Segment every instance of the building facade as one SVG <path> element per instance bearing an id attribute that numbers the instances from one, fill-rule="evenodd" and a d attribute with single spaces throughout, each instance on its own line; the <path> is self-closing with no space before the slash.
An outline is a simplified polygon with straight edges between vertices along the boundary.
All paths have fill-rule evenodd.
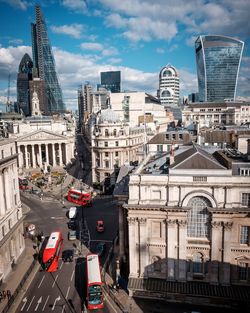
<path id="1" fill-rule="evenodd" d="M 159 74 L 159 85 L 158 96 L 162 105 L 167 106 L 174 107 L 178 106 L 179 102 L 179 76 L 177 71 L 174 67 L 169 64 L 162 68 Z"/>
<path id="2" fill-rule="evenodd" d="M 23 226 L 23 218 L 19 190 L 18 174 L 17 157 L 15 145 L 14 141 L 4 139 L 0 139 L 0 284 L 5 281 L 6 278 L 11 271 L 13 266 L 17 263 L 20 256 L 25 248 L 25 244 L 23 235 L 24 231 Z"/>
<path id="3" fill-rule="evenodd" d="M 35 6 L 36 19 L 36 23 L 31 24 L 32 43 L 33 63 L 33 77 L 39 78 L 46 83 L 46 93 L 48 100 L 48 112 L 61 112 L 65 111 L 65 107 L 63 101 L 61 88 L 57 76 L 54 58 L 48 36 L 47 31 L 45 20 L 44 20 L 40 6 Z"/>
<path id="4" fill-rule="evenodd" d="M 113 93 L 119 93 L 121 90 L 121 72 L 119 71 L 109 71 L 107 72 L 102 72 L 100 73 L 101 77 L 101 86 L 99 87 L 102 87 L 108 90 Z"/>
<path id="5" fill-rule="evenodd" d="M 239 125 L 250 122 L 250 103 L 246 102 L 222 102 L 215 103 L 192 103 L 185 105 L 182 111 L 182 124 L 186 127 L 192 123 L 199 123 L 200 127 L 207 126 L 205 127 L 210 127 L 214 125 Z"/>
<path id="6" fill-rule="evenodd" d="M 32 75 L 33 63 L 29 55 L 26 53 L 23 57 L 19 65 L 18 73 L 17 78 L 17 101 L 19 110 L 21 113 L 22 111 L 25 116 L 29 116 L 30 114 L 30 88 L 29 83 L 32 79 Z"/>
<path id="7" fill-rule="evenodd" d="M 235 101 L 238 77 L 244 44 L 243 42 L 237 39 L 223 36 L 213 35 L 209 35 L 207 36 L 199 36 L 195 43 L 195 47 L 197 70 L 198 79 L 199 101 L 204 102 L 209 102 L 224 101 L 225 99 L 229 99 Z"/>

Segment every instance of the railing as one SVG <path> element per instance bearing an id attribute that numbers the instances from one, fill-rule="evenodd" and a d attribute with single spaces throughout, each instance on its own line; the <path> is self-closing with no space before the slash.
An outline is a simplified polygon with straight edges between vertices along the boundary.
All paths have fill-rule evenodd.
<path id="1" fill-rule="evenodd" d="M 4 308 L 3 309 L 2 313 L 7 313 L 14 302 L 19 293 L 24 285 L 26 281 L 33 269 L 37 261 L 38 260 L 34 259 L 31 265 L 23 277 L 21 281 L 14 292 L 8 300 L 8 301 Z"/>

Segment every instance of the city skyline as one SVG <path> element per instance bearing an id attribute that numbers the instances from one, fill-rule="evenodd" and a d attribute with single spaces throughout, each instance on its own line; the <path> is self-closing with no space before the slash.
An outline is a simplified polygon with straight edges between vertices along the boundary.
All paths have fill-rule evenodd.
<path id="1" fill-rule="evenodd" d="M 170 63 L 178 70 L 180 77 L 180 96 L 187 95 L 198 90 L 195 54 L 195 41 L 199 35 L 212 34 L 223 35 L 233 37 L 245 42 L 243 56 L 239 76 L 237 96 L 250 100 L 249 86 L 250 66 L 249 28 L 248 14 L 250 7 L 250 2 L 242 0 L 236 3 L 230 0 L 218 1 L 192 0 L 187 3 L 183 0 L 173 1 L 166 1 L 158 0 L 153 4 L 149 1 L 132 1 L 128 0 L 121 4 L 111 0 L 79 1 L 64 0 L 60 1 L 44 1 L 40 2 L 15 0 L 10 1 L 0 0 L 0 17 L 5 26 L 0 29 L 0 103 L 6 103 L 9 72 L 11 76 L 10 93 L 12 101 L 16 99 L 16 82 L 18 67 L 22 57 L 27 52 L 31 57 L 30 23 L 35 20 L 34 8 L 36 4 L 41 5 L 54 55 L 58 74 L 64 97 L 66 107 L 75 110 L 77 106 L 77 89 L 79 85 L 88 81 L 95 86 L 100 80 L 100 72 L 120 70 L 121 74 L 122 89 L 131 90 L 145 91 L 156 95 L 158 87 L 158 76 L 161 68 Z"/>

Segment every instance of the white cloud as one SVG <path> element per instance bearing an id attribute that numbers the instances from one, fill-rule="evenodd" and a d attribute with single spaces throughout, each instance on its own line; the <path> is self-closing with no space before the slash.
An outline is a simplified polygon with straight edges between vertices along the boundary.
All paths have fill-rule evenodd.
<path id="1" fill-rule="evenodd" d="M 107 61 L 112 64 L 115 64 L 123 62 L 122 61 L 122 59 L 120 58 L 109 58 Z"/>
<path id="2" fill-rule="evenodd" d="M 166 53 L 164 52 L 166 51 L 162 48 L 156 48 L 156 52 L 160 54 Z"/>
<path id="3" fill-rule="evenodd" d="M 12 45 L 12 44 L 15 45 L 20 45 L 24 42 L 23 41 L 22 39 L 11 39 L 10 41 L 9 39 L 9 44 Z"/>
<path id="4" fill-rule="evenodd" d="M 81 24 L 71 24 L 71 25 L 53 26 L 51 26 L 51 30 L 55 33 L 61 34 L 65 34 L 77 39 L 81 38 L 84 26 Z"/>
<path id="5" fill-rule="evenodd" d="M 6 3 L 15 8 L 23 10 L 26 10 L 29 5 L 30 5 L 32 4 L 27 1 L 17 0 L 2 0 L 0 1 Z"/>
<path id="6" fill-rule="evenodd" d="M 81 49 L 84 50 L 100 51 L 102 51 L 104 47 L 103 46 L 102 44 L 98 43 L 88 42 L 84 42 L 86 43 L 82 43 L 80 46 Z"/>
<path id="7" fill-rule="evenodd" d="M 62 3 L 63 6 L 79 13 L 82 13 L 86 12 L 87 8 L 87 5 L 86 0 L 63 0 Z"/>
<path id="8" fill-rule="evenodd" d="M 111 46 L 107 46 L 109 47 L 105 47 L 102 52 L 102 56 L 107 57 L 114 55 L 115 55 L 119 54 L 118 50 L 115 48 Z"/>

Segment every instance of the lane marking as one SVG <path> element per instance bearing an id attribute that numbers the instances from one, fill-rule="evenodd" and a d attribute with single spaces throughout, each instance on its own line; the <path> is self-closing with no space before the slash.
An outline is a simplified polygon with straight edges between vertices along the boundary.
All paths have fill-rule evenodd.
<path id="1" fill-rule="evenodd" d="M 43 307 L 42 311 L 44 311 L 46 305 L 50 296 L 49 294 L 48 296 Z"/>
<path id="2" fill-rule="evenodd" d="M 67 300 L 68 296 L 70 290 L 70 286 L 69 286 L 66 294 L 66 298 Z"/>
<path id="3" fill-rule="evenodd" d="M 63 313 L 65 308 L 65 305 L 63 305 L 62 312 Z"/>
<path id="4" fill-rule="evenodd" d="M 28 311 L 35 297 L 34 295 L 27 309 L 27 311 Z"/>
<path id="5" fill-rule="evenodd" d="M 23 302 L 23 306 L 21 308 L 21 312 L 23 310 L 27 302 L 27 297 L 26 297 L 21 301 Z"/>
<path id="6" fill-rule="evenodd" d="M 105 298 L 105 299 L 111 307 L 115 313 L 119 312 L 115 309 L 115 308 L 111 302 L 108 298 L 106 294 L 104 298 Z"/>
<path id="7" fill-rule="evenodd" d="M 44 275 L 39 285 L 38 286 L 39 289 L 45 277 L 45 275 Z"/>
<path id="8" fill-rule="evenodd" d="M 60 271 L 62 267 L 64 263 L 64 262 L 61 262 L 60 269 L 59 267 Z"/>
<path id="9" fill-rule="evenodd" d="M 36 312 L 38 308 L 42 301 L 42 295 L 37 302 L 37 304 L 35 308 L 35 310 Z"/>
<path id="10" fill-rule="evenodd" d="M 72 280 L 74 276 L 75 270 L 73 270 L 70 281 L 72 281 Z"/>
<path id="11" fill-rule="evenodd" d="M 58 274 L 57 274 L 55 279 L 52 285 L 52 289 L 53 288 L 55 284 L 58 277 Z"/>
<path id="12" fill-rule="evenodd" d="M 55 299 L 52 309 L 53 311 L 55 308 L 56 302 L 60 301 L 61 297 L 60 299 L 60 295 Z"/>

